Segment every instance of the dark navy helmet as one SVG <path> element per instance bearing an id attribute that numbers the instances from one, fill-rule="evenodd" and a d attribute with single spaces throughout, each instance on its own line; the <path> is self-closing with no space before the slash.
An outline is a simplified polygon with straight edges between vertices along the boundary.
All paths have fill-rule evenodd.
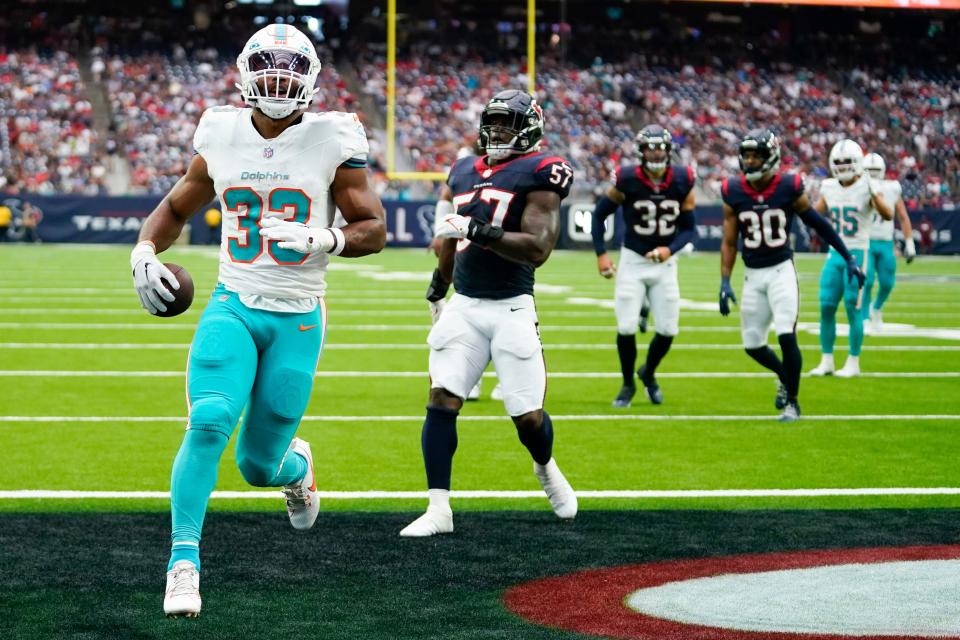
<path id="1" fill-rule="evenodd" d="M 765 175 L 773 173 L 779 170 L 781 159 L 780 143 L 775 134 L 768 129 L 756 129 L 747 133 L 740 143 L 738 149 L 739 165 L 741 170 L 748 180 L 754 181 L 759 180 Z M 747 167 L 744 154 L 748 151 L 755 151 L 762 161 L 760 167 Z"/>
<path id="2" fill-rule="evenodd" d="M 524 154 L 538 149 L 543 136 L 544 124 L 543 111 L 532 96 L 520 90 L 506 90 L 498 93 L 490 100 L 482 112 L 479 135 L 479 143 L 491 159 L 500 160 L 515 154 Z"/>
<path id="3" fill-rule="evenodd" d="M 651 171 L 660 172 L 666 169 L 670 162 L 673 145 L 672 135 L 660 125 L 652 124 L 642 128 L 635 138 L 641 165 Z M 665 155 L 663 160 L 653 161 L 648 160 L 644 152 L 648 150 L 663 150 Z"/>

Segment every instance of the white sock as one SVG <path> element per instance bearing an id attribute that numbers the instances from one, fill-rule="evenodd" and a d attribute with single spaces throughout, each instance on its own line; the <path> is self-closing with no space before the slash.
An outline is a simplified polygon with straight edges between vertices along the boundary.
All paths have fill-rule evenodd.
<path id="1" fill-rule="evenodd" d="M 821 364 L 832 368 L 834 367 L 834 357 L 832 353 L 830 354 L 822 354 Z"/>
<path id="2" fill-rule="evenodd" d="M 442 489 L 428 489 L 429 503 L 429 507 L 438 508 L 445 511 L 450 511 L 450 491 Z"/>
<path id="3" fill-rule="evenodd" d="M 859 367 L 859 356 L 848 355 L 845 365 L 845 367 Z"/>

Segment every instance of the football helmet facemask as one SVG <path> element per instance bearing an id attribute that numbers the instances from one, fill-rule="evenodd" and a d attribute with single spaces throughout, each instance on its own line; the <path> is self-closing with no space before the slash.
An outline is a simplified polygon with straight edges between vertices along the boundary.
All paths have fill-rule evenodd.
<path id="1" fill-rule="evenodd" d="M 506 90 L 498 93 L 490 100 L 482 112 L 479 133 L 479 143 L 491 160 L 499 161 L 516 154 L 524 154 L 538 150 L 543 137 L 544 121 L 542 110 L 533 97 L 523 91 L 515 90 Z"/>
<path id="2" fill-rule="evenodd" d="M 666 129 L 658 125 L 652 124 L 642 128 L 635 138 L 637 149 L 642 167 L 656 174 L 662 173 L 670 163 L 673 146 L 672 136 Z M 655 151 L 658 150 L 664 151 L 663 160 L 648 161 L 646 151 Z"/>
<path id="3" fill-rule="evenodd" d="M 886 169 L 884 160 L 878 153 L 871 153 L 866 155 L 863 161 L 863 168 L 871 178 L 878 180 L 884 179 Z"/>
<path id="4" fill-rule="evenodd" d="M 315 86 L 321 65 L 314 46 L 307 36 L 294 27 L 286 24 L 272 24 L 255 33 L 247 42 L 237 60 L 240 76 L 240 83 L 236 84 L 246 104 L 256 108 L 272 119 L 282 119 L 308 107 L 318 90 Z"/>
<path id="5" fill-rule="evenodd" d="M 864 155 L 862 149 L 855 141 L 848 139 L 843 139 L 834 144 L 829 155 L 829 165 L 832 175 L 840 181 L 850 181 L 862 175 Z"/>
<path id="6" fill-rule="evenodd" d="M 747 133 L 740 143 L 738 149 L 739 166 L 748 181 L 757 181 L 778 171 L 781 163 L 781 153 L 779 140 L 774 133 L 767 129 L 756 129 Z M 754 152 L 762 161 L 759 166 L 748 163 L 746 155 L 748 151 Z"/>

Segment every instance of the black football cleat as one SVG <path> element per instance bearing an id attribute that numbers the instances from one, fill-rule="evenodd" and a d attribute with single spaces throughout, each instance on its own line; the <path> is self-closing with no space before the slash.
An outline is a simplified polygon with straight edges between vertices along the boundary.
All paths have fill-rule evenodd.
<path id="1" fill-rule="evenodd" d="M 787 390 L 782 382 L 778 382 L 778 386 L 777 391 L 775 398 L 775 408 L 779 410 L 783 410 L 787 406 L 788 400 Z"/>
<path id="2" fill-rule="evenodd" d="M 637 374 L 644 386 L 647 395 L 652 404 L 658 405 L 663 403 L 663 395 L 661 390 L 654 377 L 652 376 L 648 379 L 645 374 L 645 365 L 642 365 L 637 372 Z"/>
<path id="3" fill-rule="evenodd" d="M 797 401 L 788 401 L 782 413 L 777 420 L 780 422 L 794 422 L 799 420 L 801 415 L 801 411 Z"/>
<path id="4" fill-rule="evenodd" d="M 616 408 L 627 408 L 631 406 L 632 399 L 636 393 L 636 386 L 623 385 L 618 394 L 612 403 L 612 406 Z"/>

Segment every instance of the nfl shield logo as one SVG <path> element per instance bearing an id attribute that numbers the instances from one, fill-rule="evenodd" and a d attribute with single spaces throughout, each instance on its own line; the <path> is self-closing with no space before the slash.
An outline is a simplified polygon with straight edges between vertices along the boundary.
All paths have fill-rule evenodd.
<path id="1" fill-rule="evenodd" d="M 272 157 L 274 153 L 274 151 L 272 147 L 268 147 L 264 148 L 263 153 L 264 157 L 268 159 Z"/>

